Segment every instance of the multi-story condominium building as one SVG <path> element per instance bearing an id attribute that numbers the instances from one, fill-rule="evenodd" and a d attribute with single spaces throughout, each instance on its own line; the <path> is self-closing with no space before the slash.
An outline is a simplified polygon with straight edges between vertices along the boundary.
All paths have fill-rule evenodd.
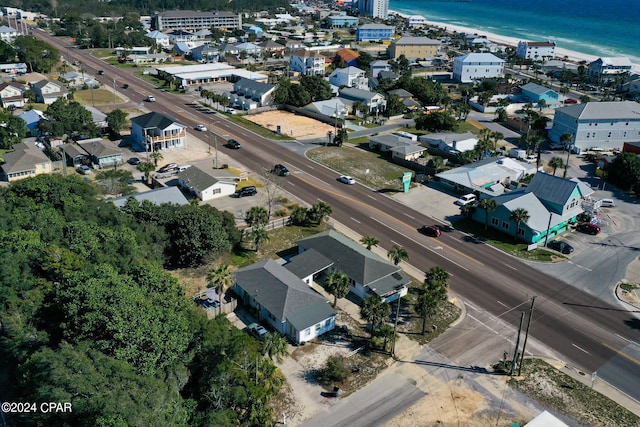
<path id="1" fill-rule="evenodd" d="M 413 16 L 408 16 L 405 21 L 405 22 L 408 27 L 417 28 L 425 26 L 427 23 L 426 18 L 422 16 L 416 15 L 411 15 Z"/>
<path id="2" fill-rule="evenodd" d="M 616 102 L 591 102 L 567 106 L 555 110 L 553 126 L 550 132 L 549 136 L 552 141 L 559 142 L 562 135 L 566 133 L 573 136 L 573 144 L 577 147 L 584 150 L 593 147 L 608 149 L 621 148 L 624 142 L 640 142 L 640 103 L 629 101 L 620 101 Z"/>
<path id="3" fill-rule="evenodd" d="M 439 50 L 441 42 L 437 40 L 433 40 L 426 37 L 403 37 L 392 42 L 388 49 L 389 58 L 394 60 L 403 55 L 408 59 L 421 59 L 436 56 Z"/>
<path id="4" fill-rule="evenodd" d="M 551 59 L 555 58 L 556 43 L 549 41 L 543 42 L 523 41 L 519 41 L 517 47 L 516 56 L 526 59 L 538 60 Z"/>
<path id="5" fill-rule="evenodd" d="M 396 28 L 382 24 L 374 24 L 366 24 L 358 27 L 357 32 L 357 42 L 370 41 L 376 42 L 383 41 L 390 41 Z"/>
<path id="6" fill-rule="evenodd" d="M 187 11 L 176 10 L 178 11 L 169 11 L 157 13 L 152 16 L 151 23 L 151 29 L 160 31 L 180 29 L 192 31 L 197 31 L 203 29 L 217 28 L 224 29 L 240 29 L 242 26 L 242 18 L 240 14 L 236 14 L 229 12 L 209 12 Z"/>
<path id="7" fill-rule="evenodd" d="M 290 65 L 291 69 L 305 75 L 324 75 L 325 69 L 325 57 L 319 53 L 306 50 L 298 50 L 290 53 Z"/>
<path id="8" fill-rule="evenodd" d="M 486 53 L 470 53 L 463 56 L 456 57 L 454 60 L 453 71 L 453 79 L 458 82 L 469 83 L 478 80 L 499 77 L 503 75 L 505 61 L 492 54 Z"/>
<path id="9" fill-rule="evenodd" d="M 588 71 L 588 76 L 599 77 L 604 77 L 631 72 L 633 68 L 633 63 L 626 57 L 601 57 L 589 64 Z"/>
<path id="10" fill-rule="evenodd" d="M 389 0 L 358 0 L 358 10 L 362 13 L 375 18 L 388 18 Z"/>

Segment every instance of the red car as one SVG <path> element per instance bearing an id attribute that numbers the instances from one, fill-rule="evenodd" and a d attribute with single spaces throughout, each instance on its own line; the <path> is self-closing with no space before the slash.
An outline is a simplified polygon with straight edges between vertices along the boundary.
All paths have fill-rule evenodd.
<path id="1" fill-rule="evenodd" d="M 419 231 L 423 234 L 433 237 L 437 237 L 441 236 L 441 231 L 439 227 L 435 225 L 429 226 L 424 225 Z"/>
<path id="2" fill-rule="evenodd" d="M 595 235 L 601 232 L 601 229 L 599 225 L 588 223 L 582 223 L 577 226 L 577 230 L 584 233 Z"/>
<path id="3" fill-rule="evenodd" d="M 565 99 L 564 102 L 566 104 L 577 104 L 578 102 L 577 100 L 573 99 Z"/>

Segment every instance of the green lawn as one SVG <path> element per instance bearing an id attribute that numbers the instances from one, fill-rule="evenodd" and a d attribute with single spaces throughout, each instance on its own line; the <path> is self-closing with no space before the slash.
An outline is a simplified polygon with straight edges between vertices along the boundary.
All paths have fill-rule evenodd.
<path id="1" fill-rule="evenodd" d="M 90 106 L 109 105 L 122 103 L 125 101 L 116 94 L 114 98 L 114 92 L 104 89 L 88 89 L 84 90 L 77 90 L 73 96 L 76 101 L 84 105 Z"/>

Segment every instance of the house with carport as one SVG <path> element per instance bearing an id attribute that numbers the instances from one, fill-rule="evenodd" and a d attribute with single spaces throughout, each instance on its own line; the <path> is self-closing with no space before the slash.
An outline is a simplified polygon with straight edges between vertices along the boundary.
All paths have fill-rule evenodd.
<path id="1" fill-rule="evenodd" d="M 576 179 L 567 179 L 542 172 L 535 175 L 527 187 L 506 193 L 492 198 L 498 205 L 497 209 L 488 213 L 488 225 L 504 233 L 509 234 L 527 243 L 543 243 L 548 238 L 550 239 L 569 230 L 571 225 L 577 221 L 577 216 L 583 212 L 583 204 L 593 192 L 589 185 Z M 510 217 L 513 211 L 520 208 L 526 210 L 529 215 L 529 220 L 518 225 Z M 472 212 L 472 219 L 478 222 L 485 223 L 486 215 L 484 210 L 477 208 Z"/>
<path id="2" fill-rule="evenodd" d="M 371 295 L 377 295 L 387 302 L 391 302 L 407 294 L 407 286 L 410 281 L 400 268 L 375 254 L 361 245 L 334 230 L 330 230 L 308 237 L 297 242 L 299 255 L 312 249 L 322 256 L 319 260 L 307 261 L 311 265 L 320 266 L 329 259 L 333 264 L 312 274 L 316 277 L 330 274 L 335 271 L 339 271 L 345 274 L 349 279 L 350 289 L 354 294 L 363 299 Z"/>
<path id="3" fill-rule="evenodd" d="M 236 176 L 231 172 L 225 169 L 205 170 L 196 166 L 192 166 L 177 174 L 178 185 L 186 191 L 204 202 L 217 198 L 232 195 L 236 189 Z"/>
<path id="4" fill-rule="evenodd" d="M 293 273 L 285 267 L 273 260 L 266 260 L 237 270 L 234 274 L 234 284 L 232 288 L 238 298 L 259 321 L 266 323 L 281 334 L 287 336 L 296 344 L 304 343 L 334 329 L 337 314 L 326 299 Z"/>

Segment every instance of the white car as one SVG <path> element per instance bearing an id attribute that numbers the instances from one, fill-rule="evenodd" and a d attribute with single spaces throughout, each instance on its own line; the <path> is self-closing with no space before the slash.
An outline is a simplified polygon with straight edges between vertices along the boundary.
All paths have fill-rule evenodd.
<path id="1" fill-rule="evenodd" d="M 468 204 L 476 202 L 477 198 L 475 195 L 470 193 L 462 196 L 454 202 L 455 204 L 460 206 L 464 206 Z"/>
<path id="2" fill-rule="evenodd" d="M 77 170 L 78 172 L 85 175 L 91 174 L 91 168 L 86 165 L 82 165 L 77 168 Z"/>
<path id="3" fill-rule="evenodd" d="M 156 100 L 154 96 L 150 95 L 148 97 L 147 95 L 146 101 L 149 102 L 156 102 Z"/>
<path id="4" fill-rule="evenodd" d="M 610 199 L 602 199 L 598 202 L 600 203 L 600 207 L 615 207 L 615 203 L 614 200 Z"/>
<path id="5" fill-rule="evenodd" d="M 529 155 L 524 159 L 526 163 L 532 164 L 530 163 L 536 163 L 537 161 L 537 156 L 533 155 Z"/>
<path id="6" fill-rule="evenodd" d="M 355 184 L 355 179 L 350 176 L 340 176 L 338 179 L 340 182 L 351 185 Z"/>
<path id="7" fill-rule="evenodd" d="M 199 131 L 205 132 L 207 131 L 207 127 L 206 126 L 202 124 L 199 124 L 194 128 Z"/>

